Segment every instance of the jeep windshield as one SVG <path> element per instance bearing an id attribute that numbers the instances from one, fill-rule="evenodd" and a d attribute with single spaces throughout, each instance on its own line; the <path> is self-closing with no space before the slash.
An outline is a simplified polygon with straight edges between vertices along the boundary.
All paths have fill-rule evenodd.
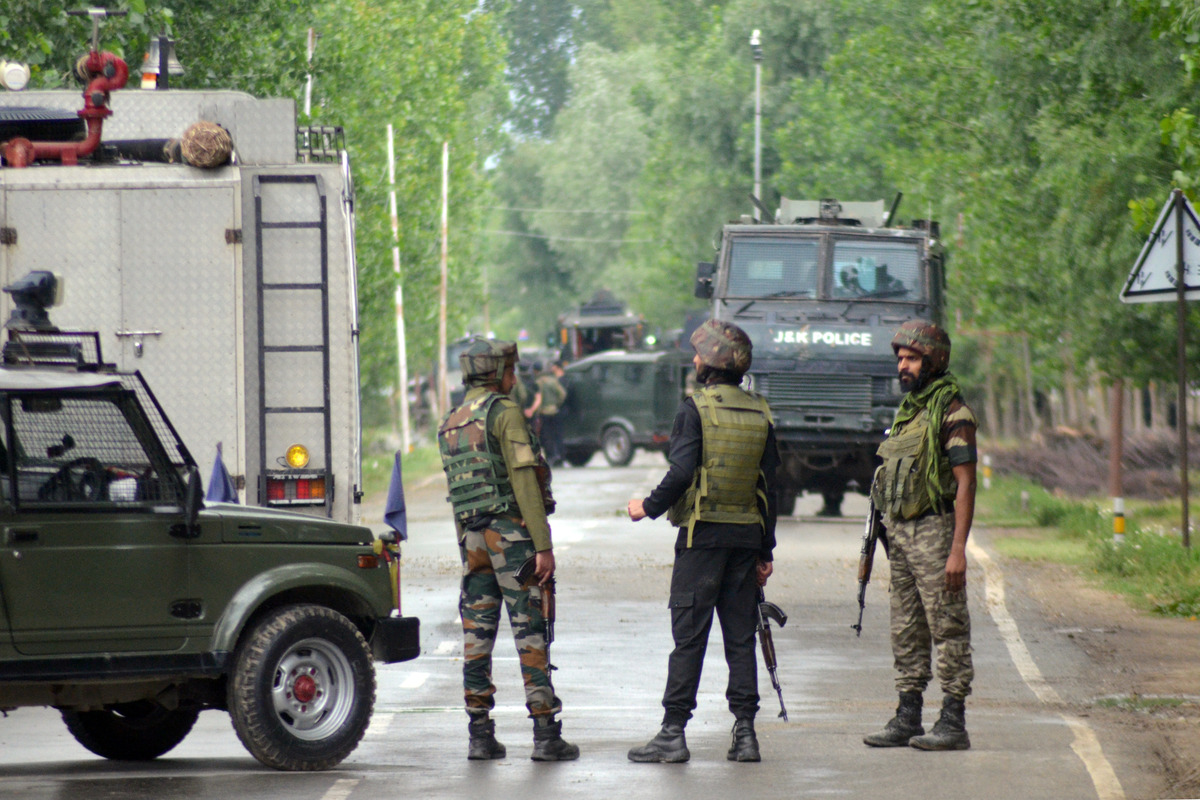
<path id="1" fill-rule="evenodd" d="M 728 275 L 725 297 L 755 299 L 837 299 L 879 301 L 927 302 L 927 291 L 924 284 L 921 252 L 917 242 L 862 238 L 833 238 L 827 253 L 823 255 L 820 238 L 748 238 L 736 238 L 730 242 Z"/>

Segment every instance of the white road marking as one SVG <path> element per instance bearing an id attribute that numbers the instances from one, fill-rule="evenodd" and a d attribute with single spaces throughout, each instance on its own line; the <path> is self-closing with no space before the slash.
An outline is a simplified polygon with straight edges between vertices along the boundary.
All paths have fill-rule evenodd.
<path id="1" fill-rule="evenodd" d="M 1021 636 L 1015 621 L 1007 610 L 1002 572 L 985 551 L 971 539 L 967 544 L 972 555 L 984 569 L 987 608 L 999 630 L 1016 668 L 1024 681 L 1042 703 L 1055 709 L 1073 734 L 1074 738 L 1071 747 L 1084 764 L 1092 780 L 1099 800 L 1125 800 L 1124 791 L 1110 763 L 1104 755 L 1098 738 L 1085 721 L 1069 713 L 1064 702 L 1053 687 L 1047 682 L 1037 666 Z"/>
<path id="2" fill-rule="evenodd" d="M 425 684 L 429 676 L 429 673 L 412 673 L 404 679 L 400 686 L 401 689 L 410 690 L 418 689 Z"/>
<path id="3" fill-rule="evenodd" d="M 434 654 L 439 655 L 443 655 L 455 651 L 459 644 L 458 641 L 452 640 L 445 640 L 440 642 L 434 650 Z"/>
<path id="4" fill-rule="evenodd" d="M 388 732 L 392 721 L 394 717 L 393 713 L 380 712 L 376 711 L 372 716 L 372 719 L 367 729 L 364 733 L 364 738 L 375 738 L 385 736 Z"/>
<path id="5" fill-rule="evenodd" d="M 334 784 L 322 797 L 322 800 L 345 800 L 359 783 L 361 779 L 339 779 Z"/>

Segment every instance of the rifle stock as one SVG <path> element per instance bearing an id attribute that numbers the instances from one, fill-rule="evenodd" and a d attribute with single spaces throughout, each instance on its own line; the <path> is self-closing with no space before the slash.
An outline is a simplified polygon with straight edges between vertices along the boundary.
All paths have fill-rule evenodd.
<path id="1" fill-rule="evenodd" d="M 866 588 L 872 574 L 876 543 L 882 540 L 886 556 L 887 546 L 886 532 L 882 522 L 882 516 L 872 500 L 868 508 L 858 570 L 858 589 L 857 598 L 859 610 L 857 623 L 851 626 L 856 632 L 856 636 L 861 636 L 863 614 L 865 609 Z"/>

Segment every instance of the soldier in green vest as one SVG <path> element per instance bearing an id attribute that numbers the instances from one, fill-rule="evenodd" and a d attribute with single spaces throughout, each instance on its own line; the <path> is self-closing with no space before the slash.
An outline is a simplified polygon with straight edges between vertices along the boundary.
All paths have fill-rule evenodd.
<path id="1" fill-rule="evenodd" d="M 469 723 L 469 760 L 505 758 L 506 748 L 496 740 L 490 713 L 495 703 L 491 667 L 501 608 L 506 606 L 521 665 L 527 710 L 534 723 L 533 761 L 558 761 L 578 759 L 579 749 L 561 738 L 561 723 L 555 719 L 563 707 L 551 684 L 546 638 L 547 620 L 543 614 L 555 569 L 548 515 L 555 505 L 549 487 L 549 469 L 519 407 L 508 396 L 514 383 L 518 350 L 513 343 L 476 339 L 459 358 L 467 390 L 462 404 L 451 410 L 439 427 L 438 438 L 456 525 L 463 571 L 459 608 L 464 632 L 464 692 Z M 515 575 L 523 563 L 532 556 L 536 565 L 533 583 L 522 585 Z"/>
<path id="2" fill-rule="evenodd" d="M 901 388 L 905 392 L 888 437 L 877 450 L 882 462 L 873 481 L 871 498 L 882 514 L 889 541 L 891 637 L 899 699 L 896 715 L 882 730 L 864 737 L 864 744 L 876 747 L 910 746 L 925 750 L 964 750 L 971 747 L 965 724 L 965 698 L 970 692 L 973 671 L 966 591 L 966 545 L 973 518 L 976 482 L 976 417 L 964 402 L 958 382 L 948 370 L 951 345 L 945 330 L 930 322 L 917 320 L 904 323 L 893 338 Z M 928 735 L 921 722 L 924 689 L 932 678 L 931 659 L 935 648 L 938 677 L 944 697 L 941 714 Z"/>
<path id="3" fill-rule="evenodd" d="M 751 342 L 743 330 L 727 322 L 708 320 L 691 337 L 699 389 L 680 404 L 669 442 L 670 470 L 649 497 L 631 500 L 627 509 L 631 519 L 656 518 L 665 512 L 678 531 L 669 600 L 674 648 L 669 658 L 661 731 L 647 744 L 630 750 L 627 757 L 634 762 L 683 762 L 691 758 L 683 731 L 693 712 L 714 610 L 720 622 L 729 674 L 726 696 L 735 720 L 728 760 L 751 762 L 761 761 L 754 720 L 759 707 L 755 645 L 758 592 L 772 573 L 776 515 L 776 471 L 779 461 L 770 411 L 764 398 L 738 387 L 752 360 Z"/>

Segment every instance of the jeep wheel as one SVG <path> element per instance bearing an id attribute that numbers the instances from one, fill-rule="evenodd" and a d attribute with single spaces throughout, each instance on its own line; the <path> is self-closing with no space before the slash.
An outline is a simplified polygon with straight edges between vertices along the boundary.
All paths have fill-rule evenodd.
<path id="1" fill-rule="evenodd" d="M 604 455 L 610 465 L 616 467 L 628 465 L 632 459 L 634 450 L 629 432 L 619 425 L 612 425 L 602 433 L 602 447 Z"/>
<path id="2" fill-rule="evenodd" d="M 199 713 L 198 709 L 168 709 L 150 700 L 115 705 L 101 711 L 82 711 L 62 710 L 62 717 L 68 729 L 80 744 L 95 754 L 111 760 L 152 760 L 171 750 L 185 738 L 195 724 Z"/>
<path id="3" fill-rule="evenodd" d="M 281 608 L 263 620 L 240 644 L 230 681 L 228 703 L 234 728 L 249 752 L 265 765 L 282 770 L 324 770 L 336 766 L 355 749 L 369 724 L 374 704 L 375 676 L 368 644 L 356 627 L 342 615 L 323 606 L 301 605 Z"/>
<path id="4" fill-rule="evenodd" d="M 583 467 L 587 465 L 595 451 L 584 448 L 567 448 L 564 453 L 564 457 L 567 463 L 574 467 Z"/>

